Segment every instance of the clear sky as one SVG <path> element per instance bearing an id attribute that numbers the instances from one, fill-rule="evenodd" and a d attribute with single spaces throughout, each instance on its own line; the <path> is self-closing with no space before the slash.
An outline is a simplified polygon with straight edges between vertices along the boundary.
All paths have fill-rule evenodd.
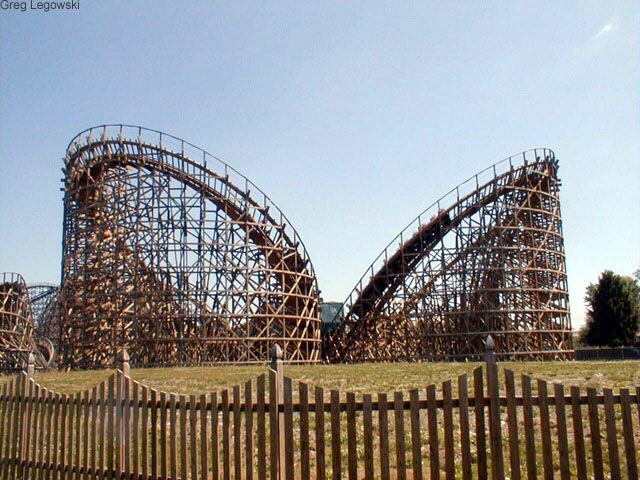
<path id="1" fill-rule="evenodd" d="M 584 322 L 583 290 L 605 268 L 628 275 L 640 266 L 640 214 L 639 67 L 640 3 L 632 1 L 510 2 L 278 2 L 96 1 L 80 0 L 80 10 L 59 12 L 0 10 L 0 271 L 20 271 L 28 282 L 59 282 L 62 226 L 61 160 L 68 142 L 79 130 L 101 123 L 133 123 L 180 136 L 227 161 L 259 185 L 290 218 L 308 248 L 325 299 L 342 301 L 374 257 L 418 213 L 462 180 L 500 159 L 532 147 L 551 146 L 560 160 L 561 196 L 574 328 Z"/>

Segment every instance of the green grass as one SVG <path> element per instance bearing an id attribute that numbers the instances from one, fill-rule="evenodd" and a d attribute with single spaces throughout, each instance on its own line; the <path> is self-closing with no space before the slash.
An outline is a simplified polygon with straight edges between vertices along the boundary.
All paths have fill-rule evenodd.
<path id="1" fill-rule="evenodd" d="M 388 363 L 374 364 L 285 366 L 285 374 L 295 379 L 327 388 L 359 393 L 390 392 L 398 390 L 406 391 L 433 383 L 437 384 L 447 380 L 455 381 L 460 374 L 469 373 L 482 363 Z M 583 387 L 616 388 L 640 385 L 640 361 L 618 361 L 612 362 L 595 361 L 591 362 L 500 362 L 498 367 L 513 369 L 516 375 L 525 374 L 555 382 L 562 382 L 565 386 L 576 385 Z M 268 371 L 268 366 L 226 366 L 131 369 L 132 378 L 159 390 L 187 394 L 196 394 L 218 390 L 244 382 Z M 38 383 L 59 393 L 70 393 L 89 389 L 109 376 L 113 370 L 96 371 L 50 372 L 35 373 Z"/>

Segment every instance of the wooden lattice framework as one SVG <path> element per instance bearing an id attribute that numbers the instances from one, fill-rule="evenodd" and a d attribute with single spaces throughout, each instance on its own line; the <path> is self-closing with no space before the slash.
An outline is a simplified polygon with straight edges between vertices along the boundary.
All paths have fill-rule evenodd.
<path id="1" fill-rule="evenodd" d="M 495 338 L 497 355 L 509 358 L 570 358 L 572 354 L 571 327 L 559 195 L 558 162 L 550 149 L 536 149 L 498 162 L 456 187 L 422 213 L 392 241 L 368 269 L 345 302 L 338 316 L 339 326 L 325 335 L 324 352 L 329 360 L 345 362 L 399 360 L 478 359 L 484 352 L 483 340 L 489 333 Z"/>
<path id="2" fill-rule="evenodd" d="M 37 366 L 41 367 L 45 366 L 45 362 L 39 353 L 34 340 L 34 331 L 28 295 L 27 286 L 22 276 L 16 273 L 7 272 L 0 274 L 0 371 L 8 371 L 22 369 L 26 366 L 29 354 L 35 354 Z"/>
<path id="3" fill-rule="evenodd" d="M 60 297 L 59 293 L 60 289 L 58 285 L 47 283 L 39 283 L 35 284 L 28 284 L 27 288 L 34 332 L 35 341 L 39 349 L 43 356 L 51 366 L 54 359 L 55 353 L 58 349 L 58 344 L 61 332 Z"/>
<path id="4" fill-rule="evenodd" d="M 313 268 L 301 240 L 281 211 L 259 188 L 227 164 L 183 140 L 153 130 L 123 125 L 106 125 L 83 131 L 70 143 L 65 160 L 63 253 L 61 297 L 62 325 L 60 336 L 60 363 L 73 368 L 111 366 L 115 353 L 124 346 L 130 350 L 133 364 L 152 365 L 264 362 L 275 342 L 282 345 L 287 362 L 315 362 L 320 360 L 320 323 L 317 284 Z"/>

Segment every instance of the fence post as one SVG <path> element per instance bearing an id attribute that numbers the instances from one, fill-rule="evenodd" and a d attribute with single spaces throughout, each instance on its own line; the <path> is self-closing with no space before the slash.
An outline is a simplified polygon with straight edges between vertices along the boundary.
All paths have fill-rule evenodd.
<path id="1" fill-rule="evenodd" d="M 130 376 L 130 357 L 126 348 L 122 348 L 117 355 L 116 364 L 120 369 L 125 376 Z"/>
<path id="2" fill-rule="evenodd" d="M 26 460 L 26 450 L 28 438 L 28 421 L 29 421 L 27 413 L 30 408 L 28 404 L 30 400 L 29 395 L 29 386 L 35 374 L 35 356 L 30 352 L 27 357 L 27 362 L 25 374 L 22 378 L 22 382 L 20 382 L 20 395 L 19 408 L 20 428 L 18 446 L 17 471 L 21 472 Z"/>
<path id="3" fill-rule="evenodd" d="M 125 463 L 125 457 L 129 454 L 125 450 L 125 437 L 126 433 L 125 424 L 125 408 L 130 408 L 129 390 L 126 387 L 125 377 L 130 377 L 130 357 L 126 348 L 122 348 L 118 353 L 116 357 L 116 366 L 120 369 L 121 373 L 116 377 L 116 388 L 115 397 L 116 401 L 115 412 L 115 437 L 116 465 L 117 475 L 122 474 Z"/>
<path id="4" fill-rule="evenodd" d="M 499 381 L 497 364 L 495 354 L 495 344 L 493 339 L 490 334 L 485 341 L 485 358 L 487 374 L 487 384 L 489 399 L 489 428 L 491 449 L 492 471 L 492 478 L 495 480 L 500 480 L 504 478 L 504 465 L 502 445 L 502 437 L 500 411 Z"/>
<path id="5" fill-rule="evenodd" d="M 270 427 L 275 428 L 277 435 L 277 466 L 278 479 L 285 479 L 285 457 L 284 418 L 284 392 L 283 351 L 279 344 L 275 344 L 271 353 L 271 368 L 275 373 L 275 384 L 269 386 L 275 390 L 277 420 L 277 424 Z"/>

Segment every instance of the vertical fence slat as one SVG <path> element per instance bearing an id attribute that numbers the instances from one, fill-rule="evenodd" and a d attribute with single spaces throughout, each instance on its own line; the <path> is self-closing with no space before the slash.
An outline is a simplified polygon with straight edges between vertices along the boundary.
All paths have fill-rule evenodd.
<path id="1" fill-rule="evenodd" d="M 7 459 L 4 464 L 3 473 L 4 473 L 3 477 L 6 479 L 12 478 L 11 476 L 15 477 L 15 462 L 17 455 L 16 451 L 18 411 L 18 400 L 15 398 L 18 394 L 19 382 L 18 378 L 14 378 L 9 385 L 9 390 L 8 394 L 10 398 L 7 413 L 7 446 L 6 444 Z"/>
<path id="2" fill-rule="evenodd" d="M 421 441 L 419 393 L 419 389 L 414 389 L 409 392 L 410 398 L 410 414 L 411 436 L 412 460 L 413 478 L 416 480 L 423 478 L 422 469 L 422 453 L 421 449 L 422 445 Z M 367 430 L 365 426 L 365 438 L 371 436 L 366 434 Z"/>
<path id="3" fill-rule="evenodd" d="M 89 390 L 85 390 L 82 398 L 84 405 L 83 442 L 82 465 L 84 469 L 84 473 L 83 478 L 88 479 L 89 477 L 90 440 L 90 396 L 91 392 Z M 77 478 L 81 478 L 79 474 Z"/>
<path id="4" fill-rule="evenodd" d="M 19 472 L 20 465 L 19 462 L 20 458 L 21 426 L 22 407 L 20 398 L 24 395 L 22 394 L 23 382 L 23 377 L 21 373 L 16 379 L 14 383 L 12 416 L 12 424 L 10 441 L 11 443 L 11 455 L 9 468 L 10 476 L 5 478 L 15 478 Z M 58 430 L 56 427 L 56 433 Z"/>
<path id="5" fill-rule="evenodd" d="M 331 412 L 331 441 L 333 480 L 341 480 L 341 450 L 340 427 L 340 398 L 339 391 L 335 390 L 331 390 L 330 394 Z"/>
<path id="6" fill-rule="evenodd" d="M 541 431 L 541 437 L 543 460 L 543 470 L 545 480 L 550 480 L 554 478 L 551 436 L 550 418 L 548 396 L 547 382 L 540 379 L 537 382 L 537 391 L 539 400 L 539 404 Z"/>
<path id="7" fill-rule="evenodd" d="M 66 478 L 68 462 L 67 463 L 68 454 L 70 450 L 68 447 L 68 418 L 69 400 L 67 395 L 63 394 L 60 398 L 61 404 L 61 431 L 60 454 L 60 462 L 61 478 Z"/>
<path id="8" fill-rule="evenodd" d="M 115 477 L 113 475 L 114 469 L 114 455 L 115 431 L 114 427 L 116 406 L 115 403 L 116 399 L 115 392 L 115 380 L 116 376 L 113 375 L 108 378 L 108 408 L 107 413 L 108 417 L 107 428 L 107 467 L 108 471 L 107 478 L 111 479 Z"/>
<path id="9" fill-rule="evenodd" d="M 475 403 L 474 410 L 475 421 L 476 443 L 477 469 L 477 474 L 478 480 L 487 480 L 487 467 L 485 417 L 484 386 L 483 371 L 482 367 L 478 367 L 473 370 L 474 386 L 474 399 Z"/>
<path id="10" fill-rule="evenodd" d="M 149 420 L 149 410 L 148 406 L 149 398 L 149 387 L 142 385 L 141 388 L 141 456 L 140 460 L 141 466 L 141 474 L 144 479 L 148 478 L 148 452 L 149 444 L 148 446 L 149 426 L 148 424 Z M 155 444 L 153 444 L 153 449 L 155 449 Z"/>
<path id="11" fill-rule="evenodd" d="M 593 388 L 588 388 L 587 390 L 590 431 L 590 435 L 592 451 L 592 459 L 594 476 L 594 480 L 604 480 L 602 451 L 600 433 L 597 391 Z"/>
<path id="12" fill-rule="evenodd" d="M 562 385 L 558 383 L 554 383 L 554 388 L 556 419 L 558 442 L 558 449 L 560 460 L 560 471 L 562 480 L 570 480 L 569 452 L 568 447 L 565 404 L 564 393 L 564 389 Z"/>
<path id="13" fill-rule="evenodd" d="M 76 401 L 75 410 L 75 462 L 74 460 L 75 467 L 75 478 L 79 480 L 81 475 L 81 456 L 82 440 L 81 440 L 83 432 L 82 425 L 82 421 L 81 417 L 82 413 L 81 403 L 82 399 L 82 393 L 78 392 L 75 397 L 75 403 Z"/>
<path id="14" fill-rule="evenodd" d="M 309 416 L 308 393 L 308 385 L 300 381 L 299 386 L 300 419 L 300 466 L 301 478 L 305 479 L 310 477 L 310 454 L 309 431 Z"/>
<path id="15" fill-rule="evenodd" d="M 22 452 L 21 458 L 22 462 L 22 477 L 25 478 L 29 475 L 30 471 L 29 467 L 31 451 L 31 444 L 30 440 L 31 436 L 31 420 L 33 416 L 33 391 L 35 382 L 27 375 L 24 376 L 25 384 L 23 390 L 24 394 L 23 407 L 25 411 L 22 428 L 22 444 L 21 448 Z"/>
<path id="16" fill-rule="evenodd" d="M 438 420 L 436 398 L 436 385 L 429 385 L 426 390 L 427 402 L 427 411 L 428 421 L 429 439 L 430 479 L 440 479 L 439 449 L 438 428 Z"/>
<path id="17" fill-rule="evenodd" d="M 115 405 L 114 404 L 115 415 L 115 470 L 118 472 L 122 471 L 124 466 L 123 443 L 124 434 L 123 429 L 123 419 L 122 415 L 123 411 L 122 405 L 123 399 L 123 391 L 124 387 L 123 383 L 123 374 L 119 371 L 117 371 L 116 376 Z"/>
<path id="18" fill-rule="evenodd" d="M 160 451 L 159 466 L 160 476 L 167 479 L 167 440 L 167 421 L 168 415 L 167 409 L 168 405 L 166 392 L 160 392 L 160 398 Z"/>
<path id="19" fill-rule="evenodd" d="M 48 400 L 48 391 L 44 388 L 40 388 L 40 409 L 41 415 L 39 419 L 39 432 L 37 441 L 39 448 L 37 460 L 40 466 L 38 477 L 42 479 L 44 474 L 45 453 L 48 447 L 45 443 L 45 431 L 48 424 L 48 419 L 50 415 Z"/>
<path id="20" fill-rule="evenodd" d="M 405 440 L 404 417 L 404 409 L 403 405 L 404 401 L 402 392 L 394 392 L 394 413 L 395 435 L 395 445 L 397 480 L 406 480 L 406 455 Z"/>
<path id="21" fill-rule="evenodd" d="M 240 386 L 234 386 L 232 390 L 233 407 L 233 452 L 234 478 L 241 478 L 242 467 L 241 448 L 241 419 L 240 402 L 241 404 Z"/>
<path id="22" fill-rule="evenodd" d="M 606 387 L 603 391 L 604 396 L 605 418 L 606 433 L 608 449 L 610 470 L 610 478 L 621 478 L 617 437 L 615 421 L 615 410 L 612 390 Z"/>
<path id="23" fill-rule="evenodd" d="M 374 476 L 373 451 L 373 429 L 372 406 L 372 398 L 370 394 L 363 394 L 363 413 L 364 439 L 364 462 L 365 480 L 373 480 Z"/>
<path id="24" fill-rule="evenodd" d="M 198 462 L 197 456 L 198 446 L 197 423 L 197 399 L 195 395 L 190 395 L 189 400 L 189 434 L 190 444 L 189 448 L 190 452 L 190 478 L 194 480 L 198 479 Z"/>
<path id="25" fill-rule="evenodd" d="M 285 475 L 287 480 L 293 480 L 294 476 L 294 447 L 293 414 L 292 389 L 292 380 L 288 377 L 283 377 L 283 384 L 284 425 L 285 465 Z"/>
<path id="26" fill-rule="evenodd" d="M 180 455 L 180 479 L 186 479 L 188 474 L 187 442 L 187 418 L 188 414 L 187 403 L 187 398 L 183 393 L 179 397 L 179 407 L 180 413 L 179 417 L 180 441 L 180 445 L 179 449 Z"/>
<path id="27" fill-rule="evenodd" d="M 207 416 L 208 412 L 207 407 L 207 398 L 206 394 L 202 394 L 199 399 L 200 404 L 200 466 L 201 480 L 209 480 L 208 449 L 209 449 L 208 440 L 208 420 Z"/>
<path id="28" fill-rule="evenodd" d="M 443 400 L 444 439 L 445 453 L 445 470 L 447 480 L 455 480 L 455 458 L 453 432 L 453 420 L 452 397 L 452 385 L 451 381 L 446 381 L 442 384 Z"/>
<path id="29" fill-rule="evenodd" d="M 171 479 L 173 480 L 177 479 L 177 412 L 177 404 L 178 400 L 175 393 L 170 393 L 169 396 L 169 470 Z"/>
<path id="30" fill-rule="evenodd" d="M 211 396 L 211 448 L 212 476 L 212 480 L 218 480 L 219 476 L 219 420 L 218 397 L 217 392 L 212 392 L 210 398 Z"/>
<path id="31" fill-rule="evenodd" d="M 131 399 L 130 380 L 129 376 L 122 374 L 122 412 L 121 416 L 122 426 L 122 450 L 121 454 L 124 473 L 126 478 L 130 478 L 131 468 L 131 433 L 130 424 L 132 408 L 131 405 Z M 137 429 L 133 431 L 137 435 Z"/>
<path id="32" fill-rule="evenodd" d="M 512 370 L 504 369 L 505 381 L 505 388 L 507 400 L 507 418 L 508 424 L 509 446 L 510 474 L 512 480 L 520 480 L 521 476 L 520 463 L 519 440 L 518 433 L 518 423 L 516 403 L 516 398 L 514 374 Z"/>
<path id="33" fill-rule="evenodd" d="M 223 480 L 230 480 L 230 432 L 229 397 L 229 391 L 226 389 L 222 391 L 221 398 L 222 422 L 222 460 Z"/>
<path id="34" fill-rule="evenodd" d="M 624 444 L 627 469 L 627 475 L 630 480 L 638 478 L 638 471 L 636 457 L 636 452 L 633 428 L 629 390 L 625 388 L 620 390 L 621 410 Z"/>
<path id="35" fill-rule="evenodd" d="M 150 420 L 150 471 L 152 477 L 157 478 L 158 474 L 158 415 L 158 392 L 154 389 L 150 389 L 150 401 L 151 403 Z"/>
<path id="36" fill-rule="evenodd" d="M 140 473 L 139 463 L 140 443 L 139 438 L 142 429 L 140 423 L 140 391 L 138 383 L 134 381 L 132 383 L 132 394 L 133 410 L 131 431 L 131 444 L 132 448 L 130 453 L 132 457 L 132 470 L 135 477 L 137 478 Z M 129 379 L 127 379 L 128 383 Z"/>
<path id="37" fill-rule="evenodd" d="M 349 480 L 357 480 L 357 449 L 356 426 L 356 417 L 355 394 L 352 392 L 348 392 L 346 398 L 347 396 L 347 443 L 348 455 L 347 459 L 348 463 L 348 476 Z"/>
<path id="38" fill-rule="evenodd" d="M 253 427 L 253 416 L 254 418 L 253 408 L 252 381 L 247 381 L 244 386 L 245 395 L 244 399 L 245 403 L 245 480 L 252 480 L 254 467 L 253 464 L 254 444 L 253 440 L 254 436 Z"/>
<path id="39" fill-rule="evenodd" d="M 315 434 L 316 448 L 316 478 L 319 480 L 325 480 L 326 476 L 325 459 L 325 446 L 324 397 L 324 389 L 320 387 L 315 387 L 314 395 L 315 411 L 315 424 L 316 430 Z"/>
<path id="40" fill-rule="evenodd" d="M 467 374 L 463 374 L 458 377 L 459 412 L 460 428 L 460 438 L 462 469 L 462 476 L 463 480 L 471 480 L 471 454 L 470 431 L 469 413 L 468 390 L 468 379 Z"/>
<path id="41" fill-rule="evenodd" d="M 276 385 L 277 383 L 277 374 L 273 369 L 269 369 L 269 412 L 270 434 L 270 476 L 271 480 L 278 480 L 279 473 L 279 457 L 278 446 L 279 442 L 278 433 L 278 402 Z"/>
<path id="42" fill-rule="evenodd" d="M 32 425 L 33 425 L 30 436 L 31 445 L 30 449 L 31 453 L 31 459 L 32 465 L 30 473 L 32 478 L 35 480 L 38 476 L 38 455 L 40 448 L 39 449 L 38 439 L 40 435 L 40 429 L 42 417 L 43 417 L 41 405 L 41 387 L 34 382 L 33 395 L 33 406 Z M 0 430 L 2 430 L 2 422 L 0 419 Z M 1 451 L 1 446 L 0 449 L 0 458 L 3 458 Z M 0 446 L 1 444 L 1 434 L 0 436 Z"/>
<path id="43" fill-rule="evenodd" d="M 107 402 L 106 383 L 104 382 L 100 384 L 98 395 L 99 393 L 99 412 L 100 426 L 98 442 L 99 449 L 98 462 L 98 466 L 101 476 L 105 470 L 106 462 L 107 438 L 107 430 L 106 425 L 107 421 Z M 96 474 L 96 478 L 98 478 Z"/>
<path id="44" fill-rule="evenodd" d="M 523 407 L 524 433 L 525 441 L 525 450 L 527 474 L 528 480 L 537 480 L 537 466 L 535 440 L 535 429 L 533 417 L 533 408 L 531 378 L 527 375 L 522 375 L 521 380 Z"/>
<path id="45" fill-rule="evenodd" d="M 383 480 L 389 480 L 390 476 L 389 447 L 388 418 L 388 406 L 386 393 L 378 393 L 378 410 L 379 430 L 380 470 L 381 468 L 380 477 Z"/>
<path id="46" fill-rule="evenodd" d="M 576 463 L 576 471 L 578 480 L 587 480 L 586 460 L 582 414 L 580 396 L 580 388 L 576 386 L 571 386 L 570 388 L 572 416 L 574 447 Z"/>
<path id="47" fill-rule="evenodd" d="M 257 380 L 257 466 L 258 480 L 266 480 L 267 477 L 266 472 L 266 436 L 265 413 L 265 375 L 260 375 Z"/>
<path id="48" fill-rule="evenodd" d="M 8 401 L 7 396 L 9 380 L 2 385 L 2 400 L 0 403 L 0 472 L 3 471 L 4 465 L 6 462 L 8 457 L 5 453 L 5 447 L 7 435 L 7 430 L 5 426 L 6 420 L 8 415 L 7 414 Z"/>
<path id="49" fill-rule="evenodd" d="M 487 389 L 489 400 L 489 433 L 491 449 L 492 473 L 493 480 L 500 480 L 504 478 L 504 462 L 502 444 L 501 411 L 499 403 L 499 381 L 498 370 L 495 358 L 492 339 L 489 335 L 485 346 L 486 356 L 487 382 Z"/>

